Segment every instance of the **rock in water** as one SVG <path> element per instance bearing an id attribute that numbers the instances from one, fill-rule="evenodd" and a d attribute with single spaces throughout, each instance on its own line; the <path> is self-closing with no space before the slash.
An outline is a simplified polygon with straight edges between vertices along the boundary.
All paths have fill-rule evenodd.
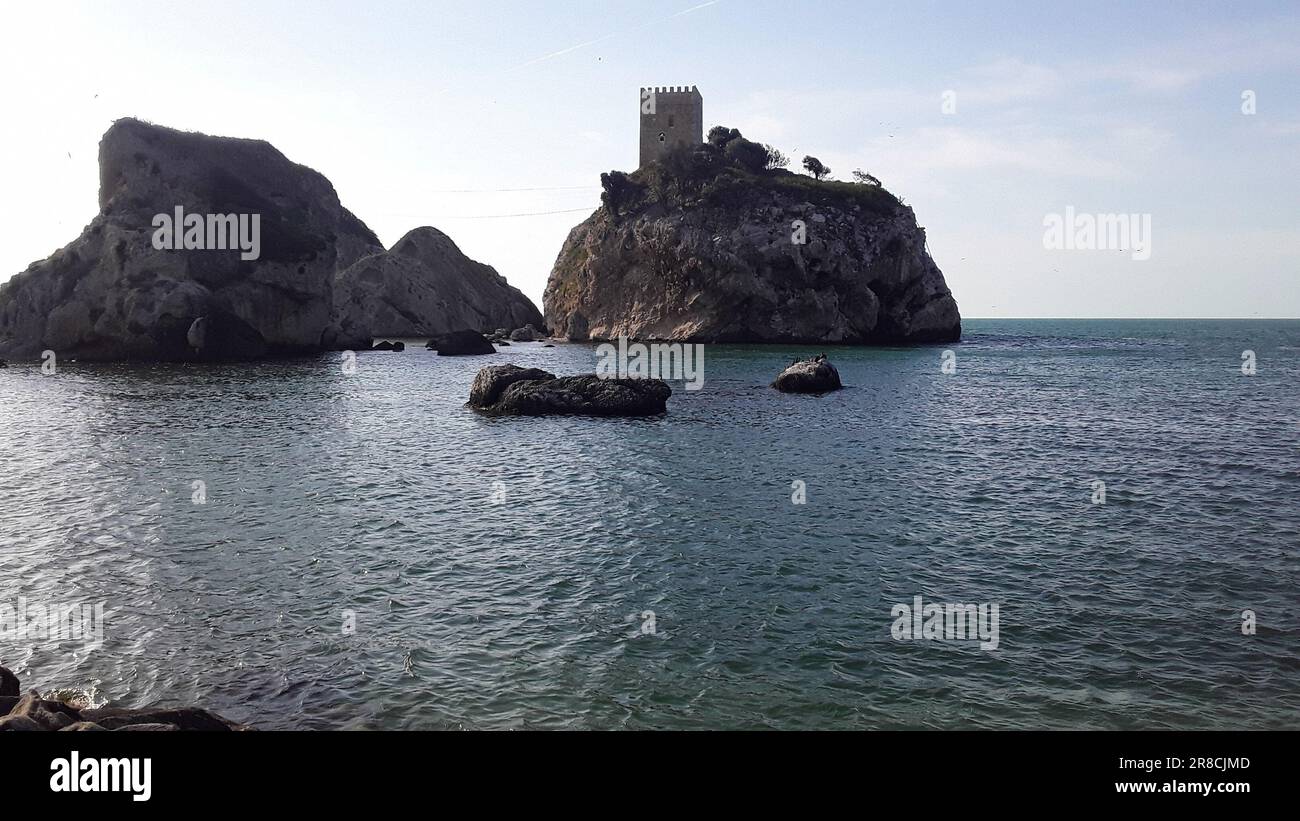
<path id="1" fill-rule="evenodd" d="M 341 205 L 333 187 L 323 175 L 294 163 L 265 141 L 214 137 L 123 119 L 113 123 L 99 143 L 100 211 L 75 241 L 0 286 L 0 354 L 34 358 L 44 349 L 54 349 L 61 358 L 93 360 L 222 358 L 230 345 L 235 359 L 264 352 L 316 352 L 331 321 L 335 272 L 382 248 L 374 233 Z M 178 207 L 186 215 L 204 218 L 203 245 L 208 241 L 206 215 L 259 215 L 258 259 L 242 259 L 240 248 L 171 250 L 154 248 L 158 214 L 173 218 Z M 195 329 L 202 346 L 189 344 L 196 319 L 218 317 L 214 327 Z M 177 239 L 185 237 L 184 223 L 172 232 Z"/>
<path id="2" fill-rule="evenodd" d="M 442 334 L 430 339 L 426 345 L 427 349 L 436 349 L 439 356 L 492 354 L 496 352 L 495 347 L 479 332 L 468 330 L 459 330 Z"/>
<path id="3" fill-rule="evenodd" d="M 655 163 L 629 176 L 616 172 L 601 177 L 606 189 L 600 209 L 570 232 L 549 278 L 544 297 L 545 321 L 552 335 L 577 341 L 627 338 L 700 342 L 877 344 L 951 342 L 960 338 L 960 314 L 943 276 L 927 252 L 925 235 L 912 210 L 882 188 L 870 185 L 817 181 L 781 170 L 750 173 L 728 165 L 705 144 L 674 166 Z"/>
<path id="4" fill-rule="evenodd" d="M 433 227 L 421 227 L 406 234 L 388 251 L 368 256 L 339 274 L 336 286 L 338 293 L 331 341 L 337 346 L 356 347 L 356 340 L 370 336 L 434 336 L 465 328 L 490 329 L 504 324 L 514 328 L 527 323 L 543 324 L 541 314 L 530 300 L 491 267 L 467 258 L 449 237 Z"/>
<path id="5" fill-rule="evenodd" d="M 603 379 L 593 375 L 557 377 L 538 369 L 524 369 L 511 365 L 484 369 L 477 375 L 471 391 L 470 405 L 490 414 L 536 416 L 553 415 L 646 416 L 664 413 L 672 389 L 660 379 Z"/>
<path id="6" fill-rule="evenodd" d="M 530 322 L 523 327 L 517 328 L 509 334 L 510 341 L 537 341 L 545 338 L 544 334 L 536 330 Z"/>
<path id="7" fill-rule="evenodd" d="M 840 376 L 835 368 L 823 354 L 807 360 L 796 361 L 780 373 L 771 386 L 780 391 L 790 393 L 825 393 L 842 387 Z"/>
<path id="8" fill-rule="evenodd" d="M 476 375 L 471 387 L 469 402 L 472 407 L 485 408 L 495 404 L 501 393 L 510 385 L 521 380 L 553 380 L 557 378 L 554 374 L 535 368 L 525 368 L 512 364 L 483 367 Z"/>
<path id="9" fill-rule="evenodd" d="M 370 350 L 375 351 L 394 351 L 394 343 L 387 341 L 382 341 L 372 346 Z"/>

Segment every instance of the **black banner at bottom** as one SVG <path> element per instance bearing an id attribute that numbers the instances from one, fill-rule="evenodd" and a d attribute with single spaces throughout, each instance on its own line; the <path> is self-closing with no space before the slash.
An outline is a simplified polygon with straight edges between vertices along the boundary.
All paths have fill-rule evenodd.
<path id="1" fill-rule="evenodd" d="M 1258 798 L 1285 800 L 1295 761 L 1289 733 L 880 732 L 872 733 L 347 733 L 243 732 L 227 733 L 0 733 L 0 764 L 7 810 L 18 800 L 35 807 L 82 809 L 110 807 L 127 812 L 236 806 L 340 809 L 343 805 L 407 811 L 435 795 L 445 800 L 459 795 L 497 803 L 626 798 L 634 793 L 636 809 L 666 801 L 678 812 L 692 795 L 734 806 L 774 798 L 861 800 L 884 797 L 1041 807 L 1041 798 L 1076 806 L 1186 806 L 1190 799 L 1215 810 L 1234 808 Z"/>

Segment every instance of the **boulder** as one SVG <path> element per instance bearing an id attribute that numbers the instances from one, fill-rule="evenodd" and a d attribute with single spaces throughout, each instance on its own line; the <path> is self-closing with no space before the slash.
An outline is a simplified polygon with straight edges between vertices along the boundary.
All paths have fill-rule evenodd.
<path id="1" fill-rule="evenodd" d="M 671 388 L 660 379 L 603 379 L 594 375 L 543 378 L 551 376 L 542 370 L 542 378 L 526 378 L 517 372 L 509 372 L 504 376 L 508 382 L 492 402 L 487 400 L 503 375 L 484 375 L 481 371 L 475 382 L 477 387 L 481 376 L 485 386 L 479 392 L 477 405 L 471 400 L 471 406 L 490 414 L 535 416 L 556 415 L 628 416 L 646 416 L 664 413 Z"/>
<path id="2" fill-rule="evenodd" d="M 406 347 L 404 342 L 401 341 L 393 342 L 392 349 L 393 352 L 404 352 Z"/>
<path id="3" fill-rule="evenodd" d="M 471 387 L 469 403 L 472 407 L 485 408 L 495 404 L 503 391 L 513 383 L 525 380 L 552 380 L 557 379 L 554 374 L 535 368 L 525 368 L 512 364 L 483 367 L 476 375 Z"/>
<path id="4" fill-rule="evenodd" d="M 394 351 L 394 343 L 387 341 L 383 341 L 376 344 L 369 350 L 376 351 Z"/>
<path id="5" fill-rule="evenodd" d="M 510 341 L 538 341 L 546 337 L 536 330 L 531 323 L 524 326 L 525 327 L 518 328 L 511 332 L 509 336 Z"/>
<path id="6" fill-rule="evenodd" d="M 94 722 L 88 721 L 78 721 L 64 727 L 60 731 L 68 732 L 91 731 L 106 731 L 106 728 Z"/>
<path id="7" fill-rule="evenodd" d="M 462 355 L 475 355 L 495 353 L 496 349 L 481 333 L 469 330 L 459 330 L 437 335 L 429 340 L 426 347 L 437 350 L 439 356 Z"/>
<path id="8" fill-rule="evenodd" d="M 37 722 L 30 717 L 25 715 L 18 715 L 10 714 L 0 718 L 0 732 L 9 731 L 44 731 L 48 729 Z"/>
<path id="9" fill-rule="evenodd" d="M 136 724 L 129 724 L 116 728 L 116 732 L 131 731 L 143 731 L 147 732 L 168 731 L 179 731 L 180 729 L 177 725 L 169 723 L 140 723 Z"/>
<path id="10" fill-rule="evenodd" d="M 0 698 L 17 698 L 21 695 L 19 679 L 6 667 L 0 666 Z"/>
<path id="11" fill-rule="evenodd" d="M 20 700 L 9 710 L 8 716 L 26 716 L 47 730 L 58 730 L 82 719 L 77 710 L 59 701 L 42 698 L 39 693 L 34 691 L 18 699 Z"/>
<path id="12" fill-rule="evenodd" d="M 825 393 L 842 387 L 838 372 L 824 354 L 805 360 L 797 360 L 780 373 L 771 386 L 782 392 L 793 393 Z"/>
<path id="13" fill-rule="evenodd" d="M 226 731 L 241 729 L 241 725 L 229 721 L 207 710 L 195 707 L 130 709 L 110 707 L 82 709 L 80 719 L 94 722 L 109 730 L 140 724 L 160 724 L 173 725 L 182 730 L 193 731 Z"/>

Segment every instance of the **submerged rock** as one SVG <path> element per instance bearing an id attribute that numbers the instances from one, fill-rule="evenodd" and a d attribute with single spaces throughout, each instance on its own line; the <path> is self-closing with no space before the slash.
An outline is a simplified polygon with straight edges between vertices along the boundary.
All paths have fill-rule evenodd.
<path id="1" fill-rule="evenodd" d="M 551 415 L 641 416 L 664 413 L 672 389 L 660 379 L 603 379 L 593 375 L 557 377 L 543 370 L 507 365 L 483 369 L 479 372 L 471 389 L 470 405 L 491 414 L 536 416 Z"/>
<path id="2" fill-rule="evenodd" d="M 436 336 L 430 339 L 426 345 L 428 349 L 437 350 L 439 356 L 464 355 L 478 355 L 495 353 L 497 349 L 480 333 L 469 330 L 458 330 Z"/>
<path id="3" fill-rule="evenodd" d="M 841 388 L 842 384 L 837 370 L 823 354 L 806 360 L 796 361 L 781 372 L 771 386 L 782 392 L 793 393 L 824 393 Z"/>

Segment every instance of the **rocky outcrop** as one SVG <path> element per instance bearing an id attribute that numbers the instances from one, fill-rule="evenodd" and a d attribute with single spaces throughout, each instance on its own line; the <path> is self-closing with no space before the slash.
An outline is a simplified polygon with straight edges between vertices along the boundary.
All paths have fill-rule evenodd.
<path id="1" fill-rule="evenodd" d="M 77 706 L 61 700 L 42 697 L 37 691 L 16 698 L 17 679 L 7 668 L 0 668 L 0 700 L 0 731 L 38 731 L 153 730 L 228 731 L 250 729 L 204 709 L 195 707 L 130 709 L 118 707 L 99 707 Z"/>
<path id="2" fill-rule="evenodd" d="M 439 356 L 495 354 L 495 347 L 482 334 L 469 330 L 459 330 L 439 335 L 429 340 L 426 344 L 427 349 L 436 350 Z"/>
<path id="3" fill-rule="evenodd" d="M 646 416 L 664 413 L 672 389 L 660 379 L 603 379 L 594 375 L 557 377 L 543 370 L 506 365 L 485 367 L 477 374 L 471 390 L 469 406 L 489 414 L 535 416 L 556 415 L 629 416 Z"/>
<path id="4" fill-rule="evenodd" d="M 951 342 L 960 337 L 960 315 L 943 276 L 927 251 L 924 230 L 917 225 L 913 210 L 875 185 L 817 181 L 784 171 L 746 171 L 728 164 L 726 157 L 707 145 L 673 163 L 652 165 L 630 176 L 617 172 L 602 176 L 606 191 L 601 208 L 570 232 L 551 273 L 544 296 L 545 320 L 552 335 L 573 340 L 641 339 L 704 342 L 750 342 L 876 344 Z"/>
<path id="5" fill-rule="evenodd" d="M 386 252 L 373 232 L 342 205 L 331 183 L 318 172 L 294 163 L 265 141 L 214 137 L 123 119 L 113 123 L 100 142 L 100 211 L 75 241 L 0 285 L 0 357 L 36 359 L 47 348 L 64 358 L 87 360 L 163 360 L 238 359 L 335 349 L 367 350 L 374 336 L 423 336 L 461 328 L 514 327 L 543 320 L 535 307 L 491 268 L 466 258 L 445 235 L 433 228 L 416 228 Z M 178 214 L 204 218 L 203 229 L 219 227 L 214 215 L 257 217 L 256 253 L 237 247 L 167 249 L 154 246 L 163 228 L 154 218 Z M 207 244 L 209 231 L 196 229 L 192 238 Z M 171 232 L 178 239 L 186 234 L 183 223 Z"/>
<path id="6" fill-rule="evenodd" d="M 369 336 L 433 336 L 464 328 L 487 330 L 502 326 L 514 328 L 531 323 L 542 325 L 542 315 L 530 301 L 491 267 L 467 258 L 449 237 L 432 227 L 423 227 L 410 231 L 388 251 L 366 257 L 339 274 L 336 284 L 336 306 L 332 341 L 336 346 L 357 347 L 363 338 L 368 344 Z"/>
<path id="7" fill-rule="evenodd" d="M 530 322 L 523 327 L 517 328 L 509 334 L 509 341 L 539 341 L 546 338 L 544 334 L 536 329 Z"/>
<path id="8" fill-rule="evenodd" d="M 782 392 L 791 393 L 824 393 L 842 388 L 842 384 L 837 370 L 823 354 L 806 360 L 797 360 L 780 373 L 771 386 Z"/>
<path id="9" fill-rule="evenodd" d="M 342 206 L 332 185 L 319 173 L 292 162 L 267 142 L 187 133 L 124 118 L 114 123 L 100 142 L 100 211 L 77 240 L 0 286 L 0 352 L 15 357 L 34 357 L 47 348 L 64 357 L 84 360 L 221 358 L 232 345 L 235 359 L 272 352 L 318 351 L 333 310 L 334 273 L 382 247 L 373 232 Z M 258 259 L 246 260 L 240 250 L 170 250 L 154 248 L 155 215 L 173 215 L 178 207 L 189 215 L 228 214 L 259 215 Z"/>

